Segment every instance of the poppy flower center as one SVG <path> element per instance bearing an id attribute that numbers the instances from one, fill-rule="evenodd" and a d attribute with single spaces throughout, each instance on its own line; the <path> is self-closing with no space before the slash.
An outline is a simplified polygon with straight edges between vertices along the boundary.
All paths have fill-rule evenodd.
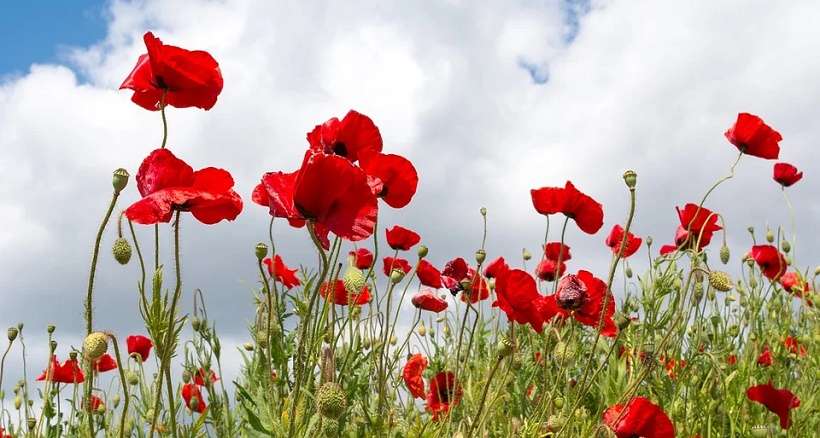
<path id="1" fill-rule="evenodd" d="M 338 141 L 331 146 L 331 148 L 332 152 L 337 155 L 345 157 L 347 157 L 348 153 L 347 147 L 345 143 Z"/>
<path id="2" fill-rule="evenodd" d="M 584 282 L 574 275 L 568 275 L 560 281 L 557 292 L 557 303 L 561 308 L 572 311 L 581 307 L 586 301 L 588 293 L 588 290 Z"/>
<path id="3" fill-rule="evenodd" d="M 451 390 L 449 382 L 445 382 L 444 385 L 438 387 L 437 393 L 440 403 L 449 403 L 450 401 L 452 391 Z"/>

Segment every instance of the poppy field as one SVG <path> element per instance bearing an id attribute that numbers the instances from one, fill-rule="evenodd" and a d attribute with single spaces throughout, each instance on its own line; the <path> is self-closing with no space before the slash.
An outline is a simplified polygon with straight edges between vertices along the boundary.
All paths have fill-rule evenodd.
<path id="1" fill-rule="evenodd" d="M 237 187 L 229 170 L 216 167 L 193 168 L 168 145 L 167 111 L 207 111 L 217 104 L 224 83 L 218 62 L 207 52 L 168 45 L 149 32 L 144 35 L 146 50 L 119 87 L 139 106 L 155 113 L 162 144 L 147 153 L 139 168 L 114 170 L 112 198 L 100 201 L 101 222 L 93 225 L 94 241 L 84 299 L 85 339 L 76 349 L 61 343 L 53 325 L 46 328 L 52 346 L 47 364 L 26 355 L 23 333 L 39 328 L 10 326 L 0 365 L 0 437 L 297 437 L 703 437 L 820 437 L 820 331 L 816 283 L 820 268 L 795 257 L 795 225 L 727 224 L 709 196 L 732 181 L 736 168 L 749 160 L 772 160 L 772 174 L 759 175 L 782 188 L 783 199 L 761 200 L 794 212 L 787 194 L 804 174 L 781 158 L 781 134 L 757 115 L 742 112 L 727 124 L 724 145 L 737 153 L 724 174 L 703 182 L 702 198 L 676 200 L 677 206 L 635 206 L 641 180 L 635 172 L 612 169 L 629 213 L 604 230 L 604 205 L 561 175 L 562 184 L 533 175 L 531 222 L 544 223 L 544 233 L 515 259 L 497 255 L 486 244 L 488 211 L 483 208 L 469 214 L 485 228 L 472 248 L 438 248 L 406 224 L 380 222 L 381 209 L 401 210 L 411 205 L 423 170 L 385 146 L 376 120 L 355 110 L 331 118 L 319 113 L 315 127 L 305 127 L 304 158 L 287 169 L 260 169 L 255 187 Z M 216 321 L 209 321 L 201 292 L 184 285 L 182 221 L 204 227 L 236 219 L 240 214 L 270 217 L 270 227 L 258 230 L 259 242 L 242 242 L 258 276 L 254 292 L 240 298 L 256 311 L 243 345 L 222 345 Z M 94 323 L 95 274 L 101 256 L 140 266 L 133 293 L 140 308 L 127 316 L 144 320 L 142 333 L 113 333 Z M 583 262 L 595 255 L 576 251 L 565 235 L 569 226 L 600 239 L 599 252 L 610 258 L 608 270 L 594 273 Z M 293 249 L 278 245 L 273 224 L 283 223 L 317 254 L 313 266 L 297 266 L 288 260 Z M 660 241 L 634 233 L 632 222 L 642 209 L 669 212 L 669 231 Z M 5 382 L 2 371 L 13 360 L 34 371 L 26 380 Z M 226 356 L 242 358 L 240 375 L 222 374 Z M 747 247 L 729 250 L 728 231 L 746 237 Z M 431 250 L 456 256 L 439 267 L 427 259 Z M 121 193 L 137 190 L 139 200 L 129 205 L 118 203 Z M 160 230 L 170 231 L 173 245 L 160 247 Z M 154 239 L 136 238 L 140 226 Z M 116 232 L 112 248 L 103 245 Z"/>

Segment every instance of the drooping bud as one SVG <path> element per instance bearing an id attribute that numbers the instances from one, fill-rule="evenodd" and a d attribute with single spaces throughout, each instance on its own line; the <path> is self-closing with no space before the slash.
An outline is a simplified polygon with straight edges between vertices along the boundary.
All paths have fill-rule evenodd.
<path id="1" fill-rule="evenodd" d="M 647 236 L 645 240 L 647 246 L 651 246 L 653 243 L 653 238 L 651 236 Z"/>
<path id="2" fill-rule="evenodd" d="M 126 374 L 126 380 L 128 384 L 132 386 L 136 386 L 139 382 L 139 376 L 136 372 L 132 371 L 128 371 Z"/>
<path id="3" fill-rule="evenodd" d="M 728 273 L 720 271 L 710 271 L 709 276 L 709 284 L 715 289 L 722 292 L 726 292 L 731 290 L 733 286 L 733 282 L 731 278 Z"/>
<path id="4" fill-rule="evenodd" d="M 83 345 L 83 353 L 86 358 L 93 361 L 97 360 L 107 352 L 108 346 L 107 342 L 108 338 L 106 334 L 101 332 L 91 332 L 85 339 Z"/>
<path id="5" fill-rule="evenodd" d="M 129 180 L 129 174 L 127 170 L 122 168 L 118 168 L 113 172 L 112 183 L 114 190 L 115 194 L 119 194 L 127 185 Z"/>
<path id="6" fill-rule="evenodd" d="M 192 328 L 195 332 L 199 332 L 200 328 L 201 328 L 202 322 L 198 317 L 193 317 L 191 320 L 191 324 Z"/>
<path id="7" fill-rule="evenodd" d="M 267 256 L 268 252 L 268 246 L 263 242 L 261 242 L 256 245 L 255 250 L 255 254 L 259 262 L 263 262 L 261 261 Z"/>
<path id="8" fill-rule="evenodd" d="M 9 327 L 7 331 L 7 336 L 9 341 L 12 342 L 15 340 L 19 333 L 18 329 L 15 327 Z"/>
<path id="9" fill-rule="evenodd" d="M 22 406 L 22 399 L 19 395 L 15 397 L 14 402 L 14 406 L 16 410 L 19 410 Z"/>
<path id="10" fill-rule="evenodd" d="M 125 265 L 129 262 L 132 255 L 132 249 L 129 242 L 125 238 L 119 237 L 114 242 L 112 248 L 112 252 L 115 259 L 120 265 Z"/>
<path id="11" fill-rule="evenodd" d="M 346 395 L 342 388 L 337 384 L 333 382 L 325 382 L 318 390 L 316 395 L 317 409 L 322 416 L 334 419 L 338 419 L 343 413 L 347 406 Z"/>
<path id="12" fill-rule="evenodd" d="M 429 251 L 427 246 L 420 244 L 417 251 L 419 259 L 425 258 L 428 254 Z"/>
<path id="13" fill-rule="evenodd" d="M 632 278 L 633 274 L 631 267 L 627 266 L 625 269 L 625 274 L 627 278 Z"/>
<path id="14" fill-rule="evenodd" d="M 634 190 L 636 186 L 637 178 L 637 173 L 632 170 L 628 170 L 623 174 L 623 178 L 627 186 L 630 190 Z"/>
<path id="15" fill-rule="evenodd" d="M 786 240 L 783 240 L 781 243 L 781 249 L 786 253 L 790 252 L 791 248 L 791 247 L 790 243 Z"/>
<path id="16" fill-rule="evenodd" d="M 729 263 L 730 257 L 730 251 L 728 247 L 724 244 L 721 248 L 719 253 L 721 262 L 725 265 Z"/>
<path id="17" fill-rule="evenodd" d="M 424 337 L 425 336 L 427 332 L 426 328 L 423 323 L 416 329 L 417 334 L 422 337 Z"/>
<path id="18" fill-rule="evenodd" d="M 486 259 L 486 251 L 482 249 L 480 249 L 476 251 L 475 256 L 476 261 L 478 264 L 482 264 Z"/>

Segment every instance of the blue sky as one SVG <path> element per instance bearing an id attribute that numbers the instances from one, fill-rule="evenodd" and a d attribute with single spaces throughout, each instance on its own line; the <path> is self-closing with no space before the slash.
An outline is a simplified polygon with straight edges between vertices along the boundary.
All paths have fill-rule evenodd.
<path id="1" fill-rule="evenodd" d="M 63 48 L 73 46 L 82 46 L 90 44 L 104 37 L 106 29 L 106 0 L 73 0 L 71 1 L 49 1 L 14 2 L 6 6 L 0 16 L 0 42 L 3 46 L 0 58 L 0 76 L 25 74 L 32 63 L 54 62 L 61 59 L 60 55 Z"/>

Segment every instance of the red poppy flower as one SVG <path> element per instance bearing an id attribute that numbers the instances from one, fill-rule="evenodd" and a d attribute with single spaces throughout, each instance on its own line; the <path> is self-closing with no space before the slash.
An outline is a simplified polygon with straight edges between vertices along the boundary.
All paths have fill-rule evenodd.
<path id="1" fill-rule="evenodd" d="M 407 260 L 401 258 L 385 257 L 383 260 L 383 271 L 385 275 L 389 277 L 391 274 L 392 270 L 399 270 L 406 274 L 411 271 L 412 267 Z"/>
<path id="2" fill-rule="evenodd" d="M 393 154 L 367 153 L 359 155 L 361 168 L 367 173 L 369 182 L 374 195 L 382 199 L 393 208 L 401 208 L 409 204 L 417 189 L 418 177 L 416 170 L 410 161 L 403 157 Z"/>
<path id="3" fill-rule="evenodd" d="M 317 125 L 307 136 L 311 150 L 325 154 L 334 154 L 346 158 L 351 162 L 357 161 L 362 153 L 373 151 L 381 152 L 383 145 L 379 130 L 370 118 L 351 109 L 341 121 L 334 117 L 328 120 L 321 125 Z"/>
<path id="4" fill-rule="evenodd" d="M 796 338 L 791 336 L 787 336 L 784 340 L 784 345 L 790 353 L 797 355 L 800 357 L 805 357 L 807 354 L 807 348 L 803 345 L 800 344 Z"/>
<path id="5" fill-rule="evenodd" d="M 684 206 L 683 210 L 676 206 L 680 222 L 680 225 L 677 230 L 675 240 L 676 247 L 694 247 L 695 242 L 699 242 L 697 249 L 701 250 L 709 244 L 714 233 L 722 229 L 717 223 L 719 218 L 717 214 L 704 207 L 698 207 L 697 204 L 689 203 Z"/>
<path id="6" fill-rule="evenodd" d="M 143 37 L 148 53 L 140 56 L 135 67 L 119 88 L 134 90 L 132 101 L 146 109 L 154 111 L 159 110 L 164 93 L 164 103 L 179 108 L 196 107 L 208 110 L 213 107 L 223 87 L 223 79 L 217 62 L 207 51 L 192 51 L 169 45 L 165 45 L 149 31 Z"/>
<path id="7" fill-rule="evenodd" d="M 765 367 L 770 367 L 773 363 L 772 354 L 767 344 L 761 353 L 758 357 L 756 362 L 760 366 Z"/>
<path id="8" fill-rule="evenodd" d="M 197 385 L 202 386 L 206 385 L 205 380 L 208 375 L 207 379 L 212 383 L 213 383 L 219 380 L 219 377 L 211 370 L 206 370 L 200 367 L 194 375 L 194 383 Z"/>
<path id="9" fill-rule="evenodd" d="M 127 336 L 126 340 L 127 348 L 129 355 L 139 355 L 141 362 L 145 362 L 148 358 L 153 344 L 149 338 L 139 335 Z"/>
<path id="10" fill-rule="evenodd" d="M 678 249 L 676 245 L 662 245 L 660 249 L 660 255 L 664 256 L 674 252 Z"/>
<path id="11" fill-rule="evenodd" d="M 536 332 L 541 332 L 545 321 L 544 297 L 538 293 L 535 280 L 525 271 L 518 269 L 512 269 L 496 279 L 495 291 L 497 300 L 491 305 L 499 308 L 505 312 L 509 320 L 524 324 L 530 324 Z"/>
<path id="12" fill-rule="evenodd" d="M 6 432 L 4 428 L 0 427 L 0 438 L 13 438 L 13 436 L 7 433 Z"/>
<path id="13" fill-rule="evenodd" d="M 764 123 L 760 117 L 747 113 L 739 113 L 735 123 L 730 129 L 726 131 L 725 135 L 729 142 L 736 146 L 742 153 L 766 159 L 777 159 L 779 154 L 779 142 L 783 137 L 776 131 Z"/>
<path id="14" fill-rule="evenodd" d="M 441 272 L 426 260 L 423 259 L 418 262 L 416 273 L 422 285 L 438 289 L 442 287 Z"/>
<path id="15" fill-rule="evenodd" d="M 771 280 L 777 280 L 786 270 L 788 266 L 785 256 L 773 245 L 754 245 L 748 256 L 755 260 L 764 276 Z"/>
<path id="16" fill-rule="evenodd" d="M 671 358 L 667 358 L 661 357 L 660 359 L 663 364 L 667 374 L 670 379 L 675 380 L 677 377 L 677 371 L 686 367 L 686 361 L 681 359 L 682 360 L 676 360 Z"/>
<path id="17" fill-rule="evenodd" d="M 484 270 L 484 276 L 488 278 L 497 278 L 509 271 L 509 267 L 504 258 L 502 257 L 498 257 L 489 263 Z"/>
<path id="18" fill-rule="evenodd" d="M 457 258 L 448 262 L 442 272 L 442 283 L 454 294 L 455 294 L 462 290 L 460 282 L 467 278 L 469 267 L 465 260 L 462 258 Z"/>
<path id="19" fill-rule="evenodd" d="M 575 275 L 567 275 L 560 280 L 555 294 L 546 297 L 546 317 L 547 321 L 554 312 L 563 317 L 572 317 L 582 324 L 597 328 L 602 312 L 604 316 L 604 323 L 601 330 L 601 334 L 608 337 L 614 337 L 617 333 L 617 328 L 613 319 L 615 309 L 614 298 L 611 292 L 607 290 L 606 283 L 596 277 L 588 271 L 581 270 Z M 606 308 L 603 308 L 604 297 L 608 297 Z"/>
<path id="20" fill-rule="evenodd" d="M 282 258 L 278 255 L 275 255 L 273 262 L 270 258 L 266 258 L 262 261 L 268 268 L 270 275 L 274 277 L 276 281 L 280 282 L 287 290 L 302 283 L 296 275 L 297 269 L 289 269 L 284 263 Z"/>
<path id="21" fill-rule="evenodd" d="M 568 217 L 574 219 L 581 230 L 588 234 L 594 234 L 603 226 L 603 206 L 592 198 L 576 189 L 572 183 L 567 181 L 564 188 L 558 187 L 547 187 L 531 190 L 531 195 L 534 207 L 538 213 L 546 215 L 562 213 Z"/>
<path id="22" fill-rule="evenodd" d="M 67 359 L 61 366 L 59 363 L 56 356 L 52 355 L 50 366 L 35 380 L 40 381 L 48 380 L 49 381 L 63 383 L 82 383 L 84 380 L 84 375 L 76 359 Z"/>
<path id="23" fill-rule="evenodd" d="M 735 354 L 731 354 L 726 357 L 726 361 L 728 365 L 732 366 L 736 364 L 737 362 L 737 357 Z"/>
<path id="24" fill-rule="evenodd" d="M 572 258 L 570 248 L 569 246 L 560 242 L 548 242 L 544 247 L 544 258 L 556 261 L 560 259 L 562 262 L 566 262 Z"/>
<path id="25" fill-rule="evenodd" d="M 413 231 L 397 225 L 391 228 L 386 230 L 386 236 L 388 244 L 393 250 L 408 250 L 420 242 L 420 236 Z"/>
<path id="26" fill-rule="evenodd" d="M 648 438 L 675 438 L 675 427 L 663 410 L 645 397 L 633 397 L 626 405 L 617 404 L 606 409 L 603 414 L 603 421 L 615 434 L 619 438 L 643 437 Z"/>
<path id="27" fill-rule="evenodd" d="M 354 258 L 353 263 L 358 269 L 362 270 L 367 269 L 371 267 L 373 263 L 374 256 L 372 252 L 365 248 L 358 248 L 358 249 L 349 253 L 350 256 Z"/>
<path id="28" fill-rule="evenodd" d="M 428 391 L 426 399 L 426 410 L 432 414 L 434 420 L 438 420 L 442 415 L 446 415 L 452 407 L 457 406 L 460 402 L 464 391 L 456 380 L 455 374 L 449 371 L 437 373 L 429 382 Z"/>
<path id="29" fill-rule="evenodd" d="M 747 389 L 746 394 L 748 399 L 762 404 L 770 411 L 779 416 L 781 429 L 788 429 L 791 425 L 790 414 L 790 410 L 800 406 L 800 402 L 799 398 L 787 389 L 777 389 L 770 383 L 751 387 Z"/>
<path id="30" fill-rule="evenodd" d="M 425 387 L 422 374 L 427 367 L 428 363 L 427 359 L 421 354 L 414 354 L 407 361 L 403 369 L 402 375 L 405 385 L 413 398 L 425 398 Z"/>
<path id="31" fill-rule="evenodd" d="M 443 311 L 448 307 L 448 303 L 443 299 L 438 296 L 432 291 L 427 289 L 424 289 L 414 295 L 411 301 L 414 306 L 420 309 L 437 313 Z"/>
<path id="32" fill-rule="evenodd" d="M 789 187 L 801 180 L 803 176 L 803 172 L 798 172 L 798 169 L 794 166 L 788 163 L 776 163 L 773 168 L 773 179 L 784 187 Z"/>
<path id="33" fill-rule="evenodd" d="M 462 293 L 460 299 L 464 302 L 469 302 L 473 304 L 477 303 L 479 301 L 489 298 L 490 293 L 488 283 L 474 268 L 470 267 L 468 270 L 467 276 L 459 283 L 462 289 Z"/>
<path id="34" fill-rule="evenodd" d="M 208 408 L 202 396 L 199 386 L 193 383 L 183 384 L 181 392 L 187 407 L 191 410 L 201 414 Z M 194 406 L 192 406 L 192 402 L 195 398 Z"/>
<path id="35" fill-rule="evenodd" d="M 116 362 L 111 355 L 106 353 L 94 362 L 94 370 L 99 373 L 105 372 L 116 369 L 118 367 Z"/>
<path id="36" fill-rule="evenodd" d="M 616 255 L 620 252 L 622 242 L 624 238 L 624 229 L 619 224 L 613 225 L 613 227 L 605 242 L 612 252 Z M 637 252 L 641 245 L 642 239 L 629 232 L 627 234 L 626 243 L 622 257 L 627 258 Z"/>
<path id="37" fill-rule="evenodd" d="M 90 403 L 88 403 L 92 412 L 98 411 L 101 405 L 102 407 L 103 404 L 103 400 L 99 397 L 95 395 L 91 395 L 90 398 Z M 85 407 L 85 402 L 84 405 Z"/>
<path id="38" fill-rule="evenodd" d="M 544 258 L 536 268 L 536 275 L 543 281 L 553 281 L 563 275 L 567 268 L 566 264 L 561 261 L 560 266 L 556 260 Z"/>
<path id="39" fill-rule="evenodd" d="M 124 213 L 132 221 L 146 225 L 170 221 L 173 211 L 190 211 L 196 219 L 205 224 L 214 224 L 223 220 L 234 220 L 242 210 L 242 201 L 238 194 L 232 190 L 234 183 L 230 173 L 222 169 L 208 167 L 195 172 L 183 161 L 174 156 L 168 149 L 156 149 L 142 162 L 137 175 L 137 183 L 142 199 L 131 205 Z"/>
<path id="40" fill-rule="evenodd" d="M 371 299 L 368 287 L 364 286 L 358 294 L 349 294 L 342 280 L 336 280 L 333 284 L 333 295 L 332 300 L 334 304 L 343 306 L 352 305 L 358 306 L 368 303 Z M 330 287 L 328 283 L 323 283 L 320 289 L 320 294 L 323 298 L 327 299 Z"/>
<path id="41" fill-rule="evenodd" d="M 373 233 L 377 212 L 377 199 L 372 193 L 365 173 L 346 159 L 337 156 L 320 154 L 308 151 L 299 170 L 293 173 L 271 172 L 264 175 L 261 182 L 254 190 L 252 198 L 255 203 L 269 207 L 271 215 L 288 219 L 291 226 L 300 227 L 309 219 L 340 237 L 353 241 L 365 239 Z"/>

